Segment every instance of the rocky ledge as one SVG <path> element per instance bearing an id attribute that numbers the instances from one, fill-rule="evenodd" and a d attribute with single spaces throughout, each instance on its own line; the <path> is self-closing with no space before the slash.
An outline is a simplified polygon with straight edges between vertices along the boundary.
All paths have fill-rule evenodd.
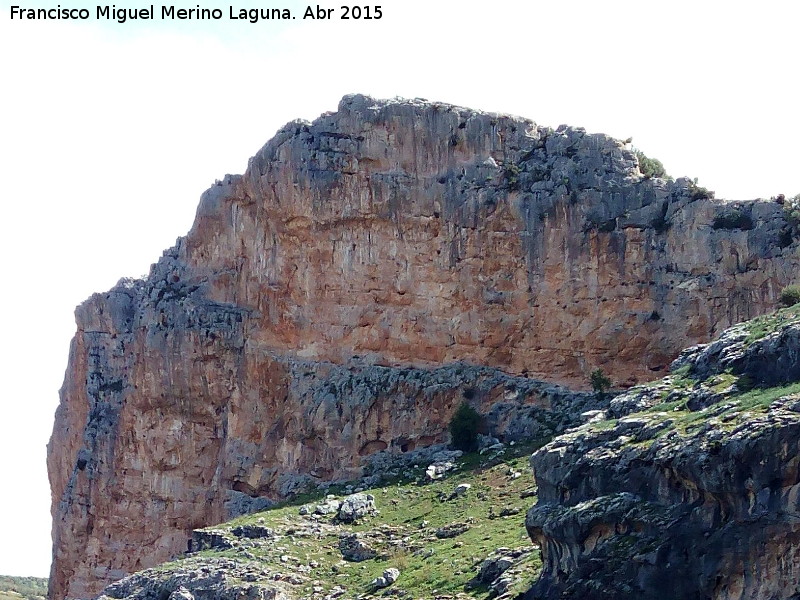
<path id="1" fill-rule="evenodd" d="M 531 462 L 539 488 L 538 504 L 527 513 L 526 526 L 531 537 L 542 546 L 543 574 L 525 598 L 595 599 L 618 598 L 657 599 L 709 598 L 716 600 L 797 598 L 800 593 L 800 395 L 797 348 L 800 341 L 800 308 L 791 308 L 729 329 L 714 343 L 687 349 L 672 366 L 674 374 L 652 385 L 635 388 L 612 401 L 608 412 L 587 414 L 588 423 L 554 440 L 532 456 Z"/>

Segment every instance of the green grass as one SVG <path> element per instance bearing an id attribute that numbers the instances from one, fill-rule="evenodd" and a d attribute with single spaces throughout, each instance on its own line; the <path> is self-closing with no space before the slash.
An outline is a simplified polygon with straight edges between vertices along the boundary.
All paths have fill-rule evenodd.
<path id="1" fill-rule="evenodd" d="M 793 306 L 782 308 L 772 313 L 758 317 L 746 322 L 742 325 L 748 333 L 745 343 L 749 345 L 777 331 L 783 327 L 791 324 L 800 323 L 800 304 Z"/>
<path id="2" fill-rule="evenodd" d="M 335 524 L 332 516 L 301 516 L 298 511 L 302 503 L 296 501 L 262 512 L 241 517 L 212 529 L 228 531 L 239 525 L 254 524 L 273 528 L 278 538 L 247 546 L 248 557 L 276 569 L 294 565 L 306 565 L 312 567 L 305 574 L 310 580 L 296 591 L 301 598 L 321 597 L 337 584 L 347 590 L 346 598 L 368 593 L 368 584 L 388 567 L 397 567 L 402 575 L 391 589 L 406 591 L 412 599 L 462 593 L 463 598 L 489 598 L 489 590 L 484 588 L 467 589 L 466 583 L 474 578 L 483 559 L 500 547 L 534 549 L 524 527 L 525 512 L 535 503 L 535 497 L 520 498 L 520 494 L 535 486 L 527 458 L 537 445 L 518 445 L 497 456 L 468 454 L 459 461 L 459 468 L 444 479 L 435 481 L 404 481 L 364 491 L 374 495 L 380 513 L 351 525 Z M 340 533 L 347 531 L 361 532 L 379 554 L 378 558 L 358 563 L 343 561 L 338 546 Z M 539 552 L 535 551 L 524 557 L 513 569 L 520 574 L 515 593 L 527 590 L 540 571 Z M 435 536 L 436 529 L 452 523 L 468 523 L 469 529 L 457 537 L 440 539 Z M 219 551 L 203 551 L 197 555 L 204 557 L 241 557 L 242 549 Z M 462 497 L 446 500 L 459 483 L 469 483 L 471 487 Z M 306 496 L 305 503 L 316 504 Z M 317 495 L 317 504 L 325 497 Z M 500 516 L 502 510 L 512 514 Z"/>
<path id="3" fill-rule="evenodd" d="M 34 600 L 40 600 L 46 596 L 47 592 L 48 581 L 46 578 L 24 577 L 0 576 L 0 600 L 21 600 L 25 599 Z"/>
<path id="4" fill-rule="evenodd" d="M 790 384 L 764 389 L 758 389 L 752 390 L 740 395 L 737 399 L 737 403 L 742 410 L 746 410 L 763 412 L 767 411 L 771 403 L 779 398 L 800 393 L 800 382 L 795 382 Z"/>
<path id="5" fill-rule="evenodd" d="M 657 440 L 676 431 L 682 438 L 689 438 L 701 432 L 706 425 L 712 425 L 713 430 L 731 433 L 758 416 L 767 414 L 773 402 L 785 396 L 800 395 L 800 381 L 768 388 L 738 389 L 732 386 L 741 382 L 740 378 L 728 372 L 711 376 L 706 381 L 693 381 L 695 387 L 703 387 L 722 396 L 721 400 L 703 409 L 693 411 L 688 409 L 685 397 L 667 402 L 663 402 L 643 411 L 630 414 L 625 418 L 638 416 L 649 418 L 648 428 L 656 427 L 663 422 L 668 424 L 645 439 L 633 439 L 628 445 L 638 447 L 648 447 Z M 589 431 L 598 432 L 614 429 L 618 423 L 614 418 L 585 426 Z M 664 396 L 675 390 L 688 392 L 687 379 L 681 378 L 673 381 L 673 388 L 665 392 Z"/>

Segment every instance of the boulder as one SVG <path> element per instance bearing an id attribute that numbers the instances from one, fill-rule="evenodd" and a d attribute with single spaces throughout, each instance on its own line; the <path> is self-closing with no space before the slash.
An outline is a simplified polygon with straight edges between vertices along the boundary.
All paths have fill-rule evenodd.
<path id="1" fill-rule="evenodd" d="M 338 509 L 337 519 L 344 523 L 352 523 L 376 512 L 375 498 L 372 494 L 357 493 L 346 497 L 341 503 Z"/>
<path id="2" fill-rule="evenodd" d="M 400 575 L 400 571 L 396 568 L 389 568 L 383 571 L 383 575 L 371 581 L 370 586 L 371 590 L 376 590 L 386 588 L 396 582 Z"/>

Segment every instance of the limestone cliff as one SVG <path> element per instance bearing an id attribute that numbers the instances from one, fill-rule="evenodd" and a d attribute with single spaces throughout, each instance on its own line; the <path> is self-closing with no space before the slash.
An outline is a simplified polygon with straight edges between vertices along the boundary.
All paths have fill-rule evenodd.
<path id="1" fill-rule="evenodd" d="M 291 491 L 305 481 L 349 477 L 359 471 L 362 457 L 380 451 L 401 452 L 445 440 L 447 419 L 464 398 L 497 416 L 491 430 L 513 438 L 525 424 L 555 431 L 569 423 L 550 418 L 575 399 L 563 389 L 527 377 L 583 386 L 588 372 L 601 365 L 618 384 L 630 384 L 666 367 L 682 347 L 699 342 L 735 322 L 764 312 L 797 270 L 795 233 L 776 202 L 717 202 L 688 181 L 644 178 L 633 153 L 621 142 L 573 128 L 548 129 L 524 119 L 420 101 L 378 101 L 362 96 L 347 96 L 337 110 L 312 122 L 291 122 L 252 158 L 244 176 L 227 176 L 203 194 L 193 229 L 162 257 L 144 281 L 127 281 L 81 304 L 47 461 L 53 494 L 54 554 L 50 598 L 93 596 L 109 581 L 183 551 L 189 531 Z"/>
<path id="2" fill-rule="evenodd" d="M 800 472 L 800 395 L 798 349 L 800 345 L 800 311 L 795 307 L 771 318 L 734 327 L 713 344 L 690 349 L 675 363 L 675 374 L 659 382 L 629 391 L 612 402 L 604 421 L 594 415 L 595 421 L 560 437 L 533 455 L 531 461 L 539 488 L 538 504 L 528 512 L 526 523 L 532 538 L 541 546 L 544 565 L 542 576 L 526 597 L 537 600 L 631 598 L 659 600 L 697 598 L 717 600 L 796 599 L 800 593 Z"/>

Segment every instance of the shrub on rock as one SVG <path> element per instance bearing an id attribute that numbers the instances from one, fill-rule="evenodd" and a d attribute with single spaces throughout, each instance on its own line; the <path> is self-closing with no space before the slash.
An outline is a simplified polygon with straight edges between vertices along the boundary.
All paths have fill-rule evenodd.
<path id="1" fill-rule="evenodd" d="M 800 302 L 800 286 L 796 285 L 790 285 L 784 288 L 783 288 L 780 294 L 780 304 L 787 307 L 792 306 Z"/>
<path id="2" fill-rule="evenodd" d="M 479 413 L 467 403 L 462 403 L 450 421 L 449 428 L 451 436 L 451 443 L 454 448 L 467 452 L 472 452 L 477 450 L 478 446 L 478 431 L 480 424 L 481 418 Z"/>

